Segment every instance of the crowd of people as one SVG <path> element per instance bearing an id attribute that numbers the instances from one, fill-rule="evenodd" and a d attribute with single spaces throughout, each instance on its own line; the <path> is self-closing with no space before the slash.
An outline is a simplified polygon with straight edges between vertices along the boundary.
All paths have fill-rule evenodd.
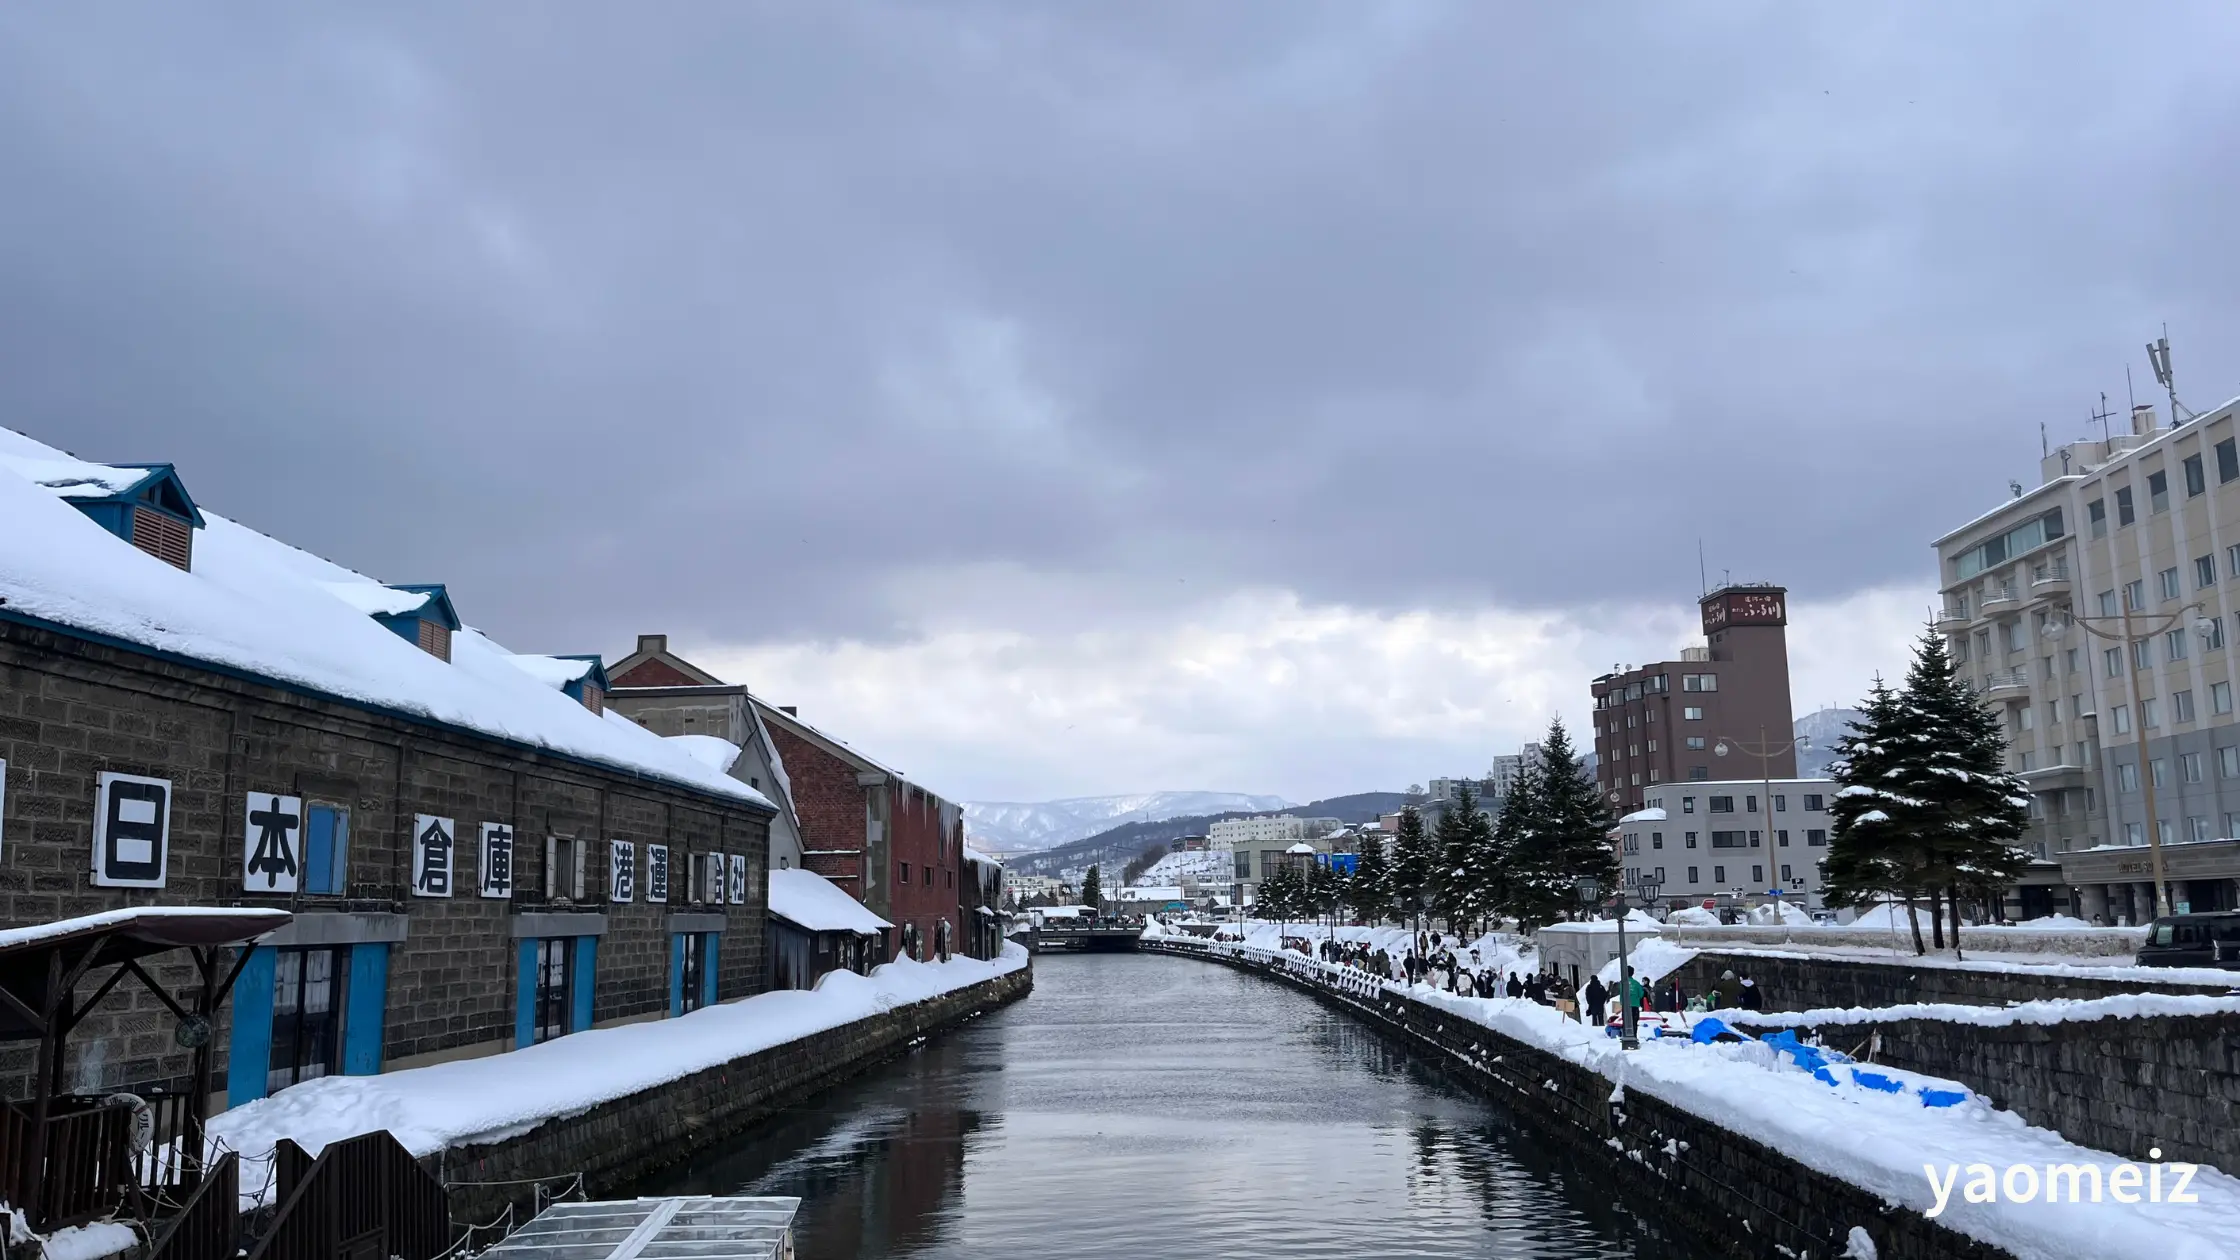
<path id="1" fill-rule="evenodd" d="M 1510 971 L 1505 975 L 1482 959 L 1479 949 L 1437 932 L 1419 932 L 1397 957 L 1365 940 L 1287 938 L 1284 946 L 1333 965 L 1349 967 L 1386 980 L 1423 985 L 1462 996 L 1519 998 L 1576 1013 L 1583 1023 L 1604 1023 L 1618 992 L 1595 975 L 1582 987 L 1559 975 Z M 1624 970 L 1625 1006 L 1663 1013 L 1712 1011 L 1728 1004 L 1748 1010 L 1764 1009 L 1764 996 L 1751 979 L 1726 970 L 1715 987 L 1702 994 L 1689 994 L 1675 977 L 1646 985 L 1628 965 Z"/>

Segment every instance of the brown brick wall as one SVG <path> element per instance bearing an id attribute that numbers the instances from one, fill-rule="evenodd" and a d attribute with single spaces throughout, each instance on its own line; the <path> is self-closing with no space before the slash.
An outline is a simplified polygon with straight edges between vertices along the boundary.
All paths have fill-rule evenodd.
<path id="1" fill-rule="evenodd" d="M 543 887 L 543 837 L 550 832 L 638 843 L 639 900 L 610 910 L 599 953 L 593 1018 L 603 1020 L 667 1009 L 669 943 L 664 915 L 684 905 L 689 854 L 711 850 L 749 855 L 748 904 L 732 907 L 720 954 L 718 992 L 725 999 L 765 989 L 767 813 L 720 797 L 0 621 L 0 757 L 7 761 L 6 817 L 0 821 L 0 927 L 20 926 L 130 905 L 285 905 L 304 913 L 345 908 L 403 911 L 408 917 L 408 939 L 392 948 L 383 1052 L 390 1059 L 509 1038 L 514 1028 L 516 952 L 510 915 L 535 906 Z M 250 894 L 241 887 L 242 799 L 251 790 L 329 797 L 352 805 L 347 898 Z M 95 776 L 104 769 L 167 778 L 174 784 L 168 886 L 154 890 L 95 888 L 89 879 Z M 74 1037 L 65 1080 L 87 1091 L 183 1084 L 189 1057 L 171 1045 L 172 1019 L 153 998 L 121 984 Z M 465 884 L 449 900 L 408 897 L 409 829 L 418 812 L 454 818 Z M 472 871 L 482 821 L 508 821 L 520 833 L 515 903 L 473 896 Z M 665 840 L 673 848 L 672 896 L 667 908 L 643 902 L 644 845 Z M 0 1088 L 23 1097 L 32 1049 L 0 1046 Z M 603 900 L 605 847 L 596 843 L 586 890 Z M 187 968 L 174 961 L 157 966 L 158 981 L 183 987 Z M 223 1088 L 228 1025 L 219 1019 L 217 1086 Z"/>

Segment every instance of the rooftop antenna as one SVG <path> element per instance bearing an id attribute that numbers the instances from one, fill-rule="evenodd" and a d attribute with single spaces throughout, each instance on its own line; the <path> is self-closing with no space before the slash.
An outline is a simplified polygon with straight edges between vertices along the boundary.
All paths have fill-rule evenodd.
<path id="1" fill-rule="evenodd" d="M 2171 406 L 2173 427 L 2185 420 L 2193 419 L 2196 413 L 2182 404 L 2175 394 L 2174 379 L 2171 363 L 2169 342 L 2166 323 L 2160 338 L 2146 347 L 2158 384 L 2166 389 Z"/>
<path id="2" fill-rule="evenodd" d="M 1708 593 L 1709 589 L 1705 564 L 1703 542 L 1699 535 L 1698 543 L 1699 561 L 1699 596 Z"/>
<path id="3" fill-rule="evenodd" d="M 2091 413 L 2091 419 L 2099 421 L 2103 429 L 2103 443 L 2111 441 L 2108 423 L 2114 413 L 2107 406 L 2107 396 L 2105 391 L 2101 391 L 2099 410 Z"/>
<path id="4" fill-rule="evenodd" d="M 2050 447 L 2045 423 L 2041 421 L 2039 425 L 2041 434 L 2041 458 L 2050 457 Z"/>
<path id="5" fill-rule="evenodd" d="M 2135 410 L 2137 406 L 2130 365 L 2126 364 L 2126 376 L 2127 398 L 2129 405 Z"/>

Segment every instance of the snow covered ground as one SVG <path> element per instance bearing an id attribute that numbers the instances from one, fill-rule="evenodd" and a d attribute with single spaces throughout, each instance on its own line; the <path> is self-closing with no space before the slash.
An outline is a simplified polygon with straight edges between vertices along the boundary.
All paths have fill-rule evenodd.
<path id="1" fill-rule="evenodd" d="M 682 1017 L 590 1030 L 498 1055 L 372 1076 L 333 1076 L 300 1084 L 217 1116 L 209 1124 L 213 1141 L 239 1152 L 246 1161 L 262 1161 L 281 1137 L 291 1138 L 313 1155 L 335 1140 L 388 1128 L 417 1157 L 450 1147 L 518 1137 L 539 1125 L 778 1045 L 1021 969 L 1029 964 L 1025 949 L 1008 942 L 1001 957 L 987 962 L 958 956 L 942 964 L 901 959 L 878 967 L 867 977 L 843 971 L 827 974 L 816 989 L 772 992 L 695 1011 Z M 253 1205 L 265 1193 L 262 1178 L 244 1170 L 243 1200 Z"/>
<path id="2" fill-rule="evenodd" d="M 1892 1093 L 1852 1079 L 1847 1069 L 1830 1069 L 1838 1084 L 1826 1084 L 1762 1042 L 1705 1045 L 1652 1039 L 1630 1053 L 1602 1033 L 1527 1000 L 1465 997 L 1393 984 L 1389 989 L 1454 1013 L 1611 1079 L 1615 1101 L 1634 1091 L 1691 1112 L 1886 1199 L 1930 1215 L 1948 1227 L 2029 1260 L 2070 1260 L 2085 1256 L 2124 1260 L 2210 1260 L 2231 1255 L 2240 1230 L 2240 1181 L 2212 1169 L 2150 1163 L 2078 1146 L 1992 1106 L 1957 1083 L 1884 1067 L 1870 1071 L 1900 1087 Z M 2055 1180 L 2048 1168 L 2092 1166 L 2105 1190 L 2096 1202 L 2046 1201 L 2041 1187 Z M 1964 1094 L 1957 1106 L 1927 1107 L 1919 1095 L 1923 1088 Z M 1338 971 L 1292 954 L 1293 967 Z M 1971 1185 L 1979 1198 L 1989 1176 L 1990 1201 L 1969 1201 Z M 1233 951 L 1268 958 L 1267 951 L 1230 946 Z M 2171 1199 L 2182 1177 L 2188 1202 Z M 2136 1202 L 2118 1201 L 2117 1185 Z"/>

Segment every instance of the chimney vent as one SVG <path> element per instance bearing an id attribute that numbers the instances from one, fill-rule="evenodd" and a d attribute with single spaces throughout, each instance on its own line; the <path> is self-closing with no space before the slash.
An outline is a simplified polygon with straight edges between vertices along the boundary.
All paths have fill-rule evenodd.
<path id="1" fill-rule="evenodd" d="M 656 654 L 665 653 L 667 649 L 667 637 L 664 633 L 655 635 L 639 635 L 637 639 L 637 651 L 642 654 Z"/>
<path id="2" fill-rule="evenodd" d="M 2134 434 L 2143 436 L 2153 433 L 2157 427 L 2156 409 L 2150 404 L 2138 404 L 2132 408 L 2132 430 Z"/>
<path id="3" fill-rule="evenodd" d="M 798 711 L 797 706 L 788 705 L 786 706 L 779 706 L 780 711 L 790 716 L 798 716 Z"/>

